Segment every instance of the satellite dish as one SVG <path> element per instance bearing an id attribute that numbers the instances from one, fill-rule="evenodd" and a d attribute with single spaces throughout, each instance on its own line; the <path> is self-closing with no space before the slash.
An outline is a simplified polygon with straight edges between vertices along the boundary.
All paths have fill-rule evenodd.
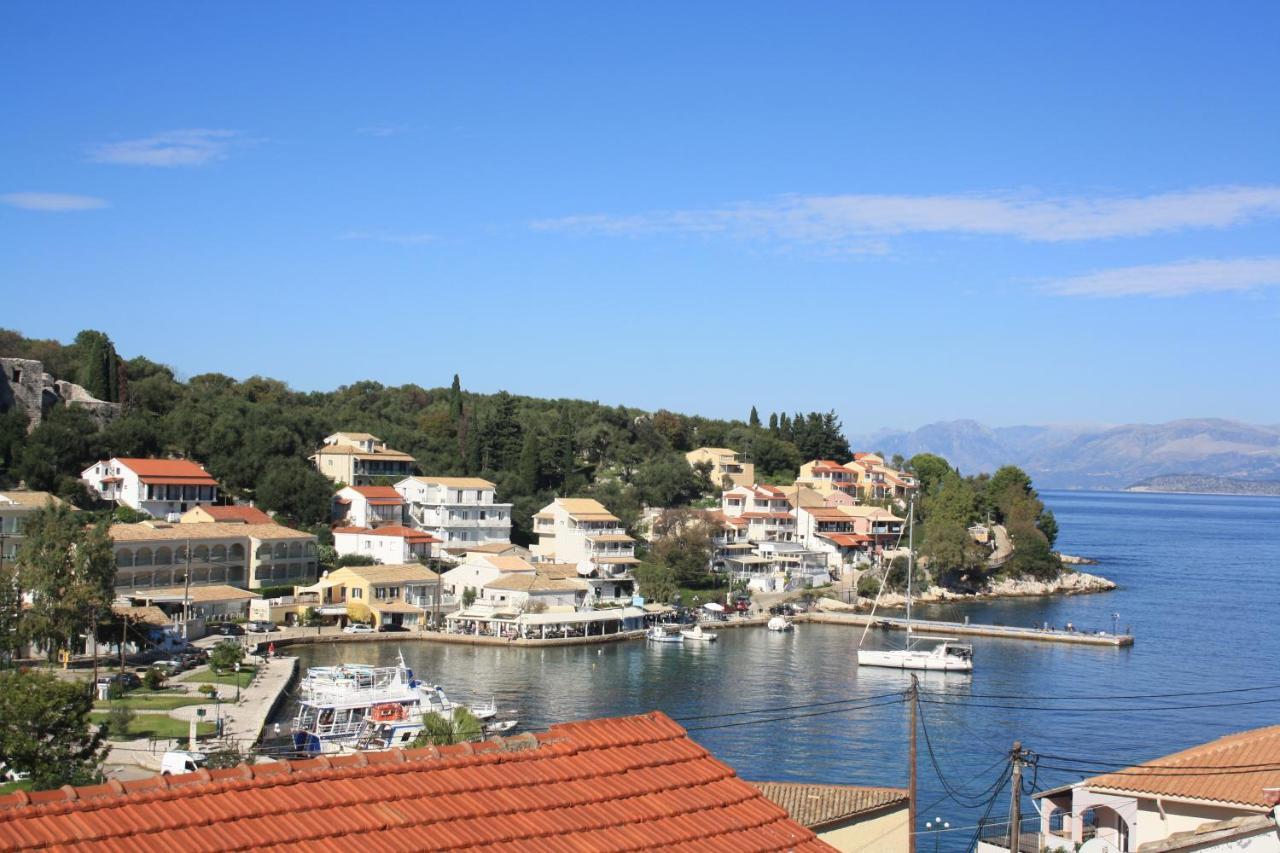
<path id="1" fill-rule="evenodd" d="M 1120 848 L 1108 840 L 1100 837 L 1096 837 L 1083 843 L 1076 853 L 1121 853 Z"/>
<path id="2" fill-rule="evenodd" d="M 583 576 L 589 576 L 593 574 L 595 570 L 594 564 L 587 560 L 582 560 L 577 563 L 576 570 L 578 575 Z"/>

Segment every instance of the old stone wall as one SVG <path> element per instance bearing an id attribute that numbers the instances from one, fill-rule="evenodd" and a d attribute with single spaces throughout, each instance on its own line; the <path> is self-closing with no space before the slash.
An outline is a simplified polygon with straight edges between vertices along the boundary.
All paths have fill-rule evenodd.
<path id="1" fill-rule="evenodd" d="M 119 414 L 121 405 L 96 399 L 80 386 L 64 380 L 56 380 L 44 370 L 41 362 L 27 359 L 0 358 L 0 414 L 15 408 L 21 409 L 27 415 L 29 431 L 35 428 L 55 405 L 61 404 L 78 406 L 87 409 L 100 424 L 104 424 Z"/>

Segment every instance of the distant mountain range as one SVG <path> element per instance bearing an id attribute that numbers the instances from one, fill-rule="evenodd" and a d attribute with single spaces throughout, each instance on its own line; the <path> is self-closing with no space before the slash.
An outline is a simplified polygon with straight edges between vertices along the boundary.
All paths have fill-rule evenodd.
<path id="1" fill-rule="evenodd" d="M 1129 487 L 1126 491 L 1243 495 L 1255 495 L 1276 496 L 1280 495 L 1280 481 L 1246 480 L 1205 475 L 1161 475 L 1144 480 Z"/>
<path id="2" fill-rule="evenodd" d="M 941 455 L 966 474 L 992 471 L 1004 463 L 1024 467 L 1040 488 L 1087 489 L 1123 489 L 1160 475 L 1206 475 L 1237 480 L 1280 480 L 1280 427 L 1253 425 L 1234 421 L 1207 418 L 1179 420 L 1161 424 L 1016 426 L 991 428 L 970 420 L 934 423 L 909 432 L 885 430 L 855 439 L 855 446 L 908 457 L 924 451 Z"/>

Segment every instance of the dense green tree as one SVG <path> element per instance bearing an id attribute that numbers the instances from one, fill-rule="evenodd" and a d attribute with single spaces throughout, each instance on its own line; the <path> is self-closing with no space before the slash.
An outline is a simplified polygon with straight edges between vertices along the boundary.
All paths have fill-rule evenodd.
<path id="1" fill-rule="evenodd" d="M 771 413 L 769 419 L 769 425 L 768 427 L 769 431 L 775 435 L 778 433 L 778 417 L 777 413 Z"/>
<path id="2" fill-rule="evenodd" d="M 0 552 L 0 669 L 9 665 L 22 644 L 21 634 L 23 610 L 22 592 L 16 562 Z"/>
<path id="3" fill-rule="evenodd" d="M 120 399 L 118 358 L 113 344 L 106 334 L 86 329 L 78 334 L 73 344 L 78 356 L 79 366 L 75 382 L 98 399 L 117 403 Z"/>
<path id="4" fill-rule="evenodd" d="M 684 457 L 676 452 L 642 463 L 636 474 L 635 485 L 640 499 L 646 506 L 667 508 L 684 506 L 701 496 L 705 483 L 699 480 L 697 474 Z"/>
<path id="5" fill-rule="evenodd" d="M 19 584 L 31 595 L 31 604 L 22 617 L 22 632 L 25 638 L 43 645 L 49 658 L 53 659 L 58 650 L 79 648 L 81 636 L 92 631 L 99 615 L 109 612 L 114 595 L 115 559 L 105 520 L 87 528 L 67 506 L 50 504 L 28 517 L 24 531 L 25 537 L 17 556 Z"/>
<path id="6" fill-rule="evenodd" d="M 642 562 L 634 571 L 638 594 L 650 602 L 665 603 L 672 602 L 679 592 L 675 570 L 661 562 L 650 559 Z"/>
<path id="7" fill-rule="evenodd" d="M 26 441 L 28 421 L 25 411 L 17 406 L 0 415 L 0 485 L 16 485 L 17 475 L 16 470 L 20 453 Z"/>
<path id="8" fill-rule="evenodd" d="M 940 456 L 928 452 L 914 455 L 908 462 L 908 468 L 917 478 L 920 492 L 927 495 L 933 491 L 935 487 L 954 472 L 949 463 Z"/>
<path id="9" fill-rule="evenodd" d="M 921 552 L 929 558 L 929 564 L 936 577 L 949 570 L 968 571 L 982 566 L 984 555 L 968 533 L 968 528 L 973 519 L 975 500 L 971 486 L 953 471 L 948 471 L 941 481 L 921 499 L 921 513 L 924 517 Z"/>
<path id="10" fill-rule="evenodd" d="M 321 524 L 329 521 L 333 486 L 330 481 L 309 465 L 297 458 L 275 457 L 268 462 L 257 484 L 255 494 L 262 507 L 305 525 Z"/>
<path id="11" fill-rule="evenodd" d="M 760 428 L 761 424 L 760 418 L 757 410 L 755 406 L 752 406 L 749 414 L 748 425 L 752 428 Z"/>
<path id="12" fill-rule="evenodd" d="M 686 587 L 701 587 L 714 584 L 714 578 L 709 569 L 713 546 L 712 540 L 716 528 L 699 513 L 687 510 L 667 510 L 658 517 L 653 526 L 653 540 L 649 552 L 652 559 L 670 568 L 678 585 Z"/>
<path id="13" fill-rule="evenodd" d="M 209 666 L 216 674 L 231 670 L 244 659 L 244 648 L 237 643 L 231 642 L 220 642 L 214 646 L 209 655 Z"/>
<path id="14" fill-rule="evenodd" d="M 53 408 L 27 437 L 18 458 L 17 472 L 31 490 L 58 491 L 60 482 L 65 477 L 77 478 L 82 470 L 94 461 L 97 425 L 90 414 L 80 407 L 58 406 Z"/>
<path id="15" fill-rule="evenodd" d="M 92 696 L 82 683 L 61 680 L 50 674 L 31 671 L 0 671 L 0 753 L 6 764 L 17 771 L 30 773 L 33 785 L 38 791 L 62 786 L 92 784 L 100 778 L 98 770 L 104 756 L 101 733 L 91 733 L 89 714 L 92 708 Z"/>

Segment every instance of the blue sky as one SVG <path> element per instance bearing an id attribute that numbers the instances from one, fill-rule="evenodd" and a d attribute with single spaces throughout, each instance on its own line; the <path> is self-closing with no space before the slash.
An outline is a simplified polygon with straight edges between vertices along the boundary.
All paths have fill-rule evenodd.
<path id="1" fill-rule="evenodd" d="M 85 326 L 107 330 L 122 353 L 164 360 L 184 374 L 274 375 L 301 389 L 326 389 L 362 379 L 441 386 L 458 370 L 467 387 L 742 417 L 753 403 L 763 411 L 837 408 L 851 433 L 969 416 L 990 424 L 1153 421 L 1201 415 L 1280 423 L 1276 370 L 1280 321 L 1280 8 L 1272 4 L 752 4 L 715 4 L 73 4 L 9 3 L 0 12 L 0 66 L 5 120 L 0 123 L 0 326 L 67 340 Z"/>

